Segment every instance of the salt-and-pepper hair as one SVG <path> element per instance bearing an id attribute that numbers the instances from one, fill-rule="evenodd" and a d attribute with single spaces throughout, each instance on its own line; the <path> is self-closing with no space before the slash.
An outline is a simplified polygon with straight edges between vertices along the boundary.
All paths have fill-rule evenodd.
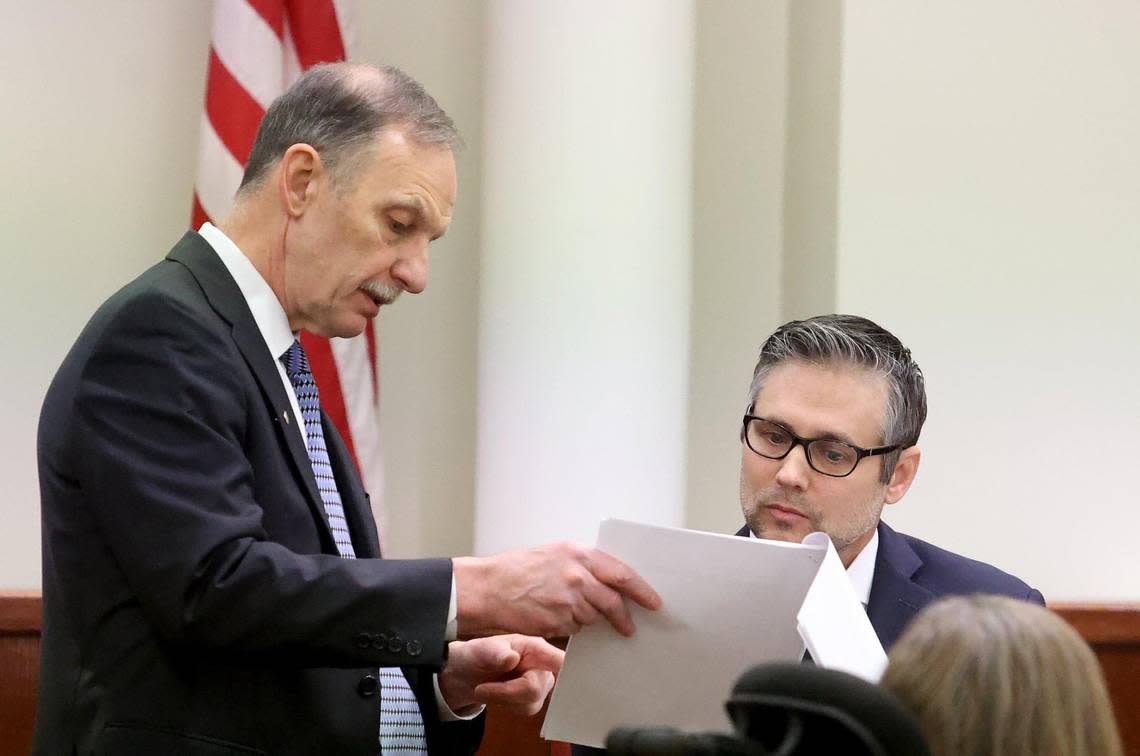
<path id="1" fill-rule="evenodd" d="M 291 146 L 304 143 L 315 148 L 336 182 L 341 184 L 351 173 L 355 156 L 374 141 L 382 130 L 395 127 L 416 143 L 455 149 L 462 143 L 452 120 L 418 82 L 399 69 L 391 66 L 376 67 L 346 62 L 314 65 L 270 105 L 259 126 L 238 194 L 258 188 L 273 167 Z"/>
<path id="2" fill-rule="evenodd" d="M 923 375 L 908 349 L 892 334 L 868 319 L 854 315 L 832 314 L 786 323 L 770 336 L 762 347 L 750 387 L 749 408 L 753 408 L 760 392 L 773 369 L 784 362 L 798 361 L 816 365 L 849 365 L 863 368 L 887 380 L 887 396 L 881 426 L 884 445 L 900 444 L 903 449 L 916 445 L 927 413 L 927 405 Z M 889 481 L 901 453 L 901 449 L 883 456 L 880 479 L 884 484 Z"/>
<path id="3" fill-rule="evenodd" d="M 1006 597 L 977 595 L 942 599 L 928 606 L 913 620 L 890 651 L 889 662 L 881 682 L 917 719 L 934 756 L 1038 756 L 1046 753 L 1070 756 L 1122 756 L 1123 751 L 1102 671 L 1091 649 L 1071 626 L 1045 607 Z"/>

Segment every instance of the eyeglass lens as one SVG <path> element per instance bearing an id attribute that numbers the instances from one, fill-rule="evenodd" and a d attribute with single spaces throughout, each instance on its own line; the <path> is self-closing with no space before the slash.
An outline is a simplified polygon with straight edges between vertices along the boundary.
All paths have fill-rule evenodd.
<path id="1" fill-rule="evenodd" d="M 807 453 L 809 462 L 813 468 L 822 473 L 835 476 L 845 476 L 853 470 L 859 459 L 857 451 L 848 444 L 838 441 L 826 439 L 818 439 L 807 444 Z M 753 419 L 748 423 L 747 436 L 750 448 L 762 456 L 778 459 L 788 453 L 796 441 L 784 428 L 765 420 Z"/>

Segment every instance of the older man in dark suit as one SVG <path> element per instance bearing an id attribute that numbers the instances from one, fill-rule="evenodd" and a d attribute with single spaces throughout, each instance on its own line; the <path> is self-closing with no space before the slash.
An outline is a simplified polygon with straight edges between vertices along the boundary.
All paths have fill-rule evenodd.
<path id="1" fill-rule="evenodd" d="M 917 444 L 927 407 L 923 375 L 910 352 L 894 335 L 865 318 L 848 315 L 829 315 L 786 323 L 765 341 L 753 375 L 748 406 L 741 425 L 742 454 L 739 501 L 747 524 L 736 535 L 796 542 L 815 530 L 829 534 L 883 646 L 889 649 L 918 610 L 942 595 L 998 593 L 1042 604 L 1042 595 L 1018 579 L 993 567 L 896 532 L 879 519 L 884 508 L 901 500 L 914 480 L 922 456 Z M 575 753 L 584 754 L 598 751 L 575 746 Z"/>
<path id="2" fill-rule="evenodd" d="M 601 552 L 561 545 L 482 558 L 383 560 L 367 495 L 336 430 L 325 415 L 297 333 L 304 329 L 323 336 L 352 336 L 402 291 L 421 292 L 427 284 L 427 248 L 449 225 L 456 189 L 452 122 L 418 84 L 398 70 L 339 64 L 315 67 L 270 107 L 260 127 L 233 211 L 221 224 L 186 234 L 168 256 L 102 305 L 70 351 L 46 396 L 39 431 L 45 615 L 36 754 L 472 754 L 481 739 L 480 704 L 498 700 L 530 714 L 542 706 L 562 654 L 538 638 L 519 635 L 457 640 L 499 631 L 556 636 L 605 618 L 626 634 L 633 631 L 624 596 L 654 608 L 660 600 L 634 572 Z"/>

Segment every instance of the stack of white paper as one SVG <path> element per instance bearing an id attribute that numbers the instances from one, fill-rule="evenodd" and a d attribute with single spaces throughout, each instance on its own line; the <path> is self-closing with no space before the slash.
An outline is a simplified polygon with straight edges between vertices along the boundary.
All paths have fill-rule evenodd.
<path id="1" fill-rule="evenodd" d="M 723 705 L 736 679 L 751 666 L 767 661 L 800 659 L 806 640 L 816 662 L 877 680 L 886 658 L 828 537 L 814 533 L 800 545 L 609 520 L 601 524 L 597 546 L 638 571 L 662 595 L 663 607 L 654 613 L 633 605 L 631 609 L 638 632 L 627 639 L 603 623 L 586 628 L 572 639 L 542 731 L 543 738 L 600 746 L 612 727 L 665 725 L 690 730 L 731 730 Z"/>

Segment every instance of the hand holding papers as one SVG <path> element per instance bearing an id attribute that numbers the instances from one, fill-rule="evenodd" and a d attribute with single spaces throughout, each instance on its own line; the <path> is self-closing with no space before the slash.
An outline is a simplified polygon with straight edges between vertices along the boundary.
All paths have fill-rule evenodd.
<path id="1" fill-rule="evenodd" d="M 637 633 L 626 639 L 605 624 L 587 627 L 572 639 L 541 735 L 547 739 L 601 746 L 609 730 L 618 725 L 646 726 L 663 725 L 696 730 L 731 730 L 722 704 L 739 674 L 758 662 L 799 659 L 804 649 L 797 623 L 812 643 L 813 658 L 843 660 L 859 654 L 886 659 L 876 639 L 872 648 L 862 632 L 851 632 L 846 622 L 865 623 L 871 639 L 875 636 L 849 583 L 846 595 L 833 579 L 835 571 L 846 581 L 842 566 L 827 537 L 801 545 L 743 538 L 609 520 L 601 524 L 597 546 L 625 562 L 649 582 L 663 598 L 663 606 L 654 612 L 631 606 Z M 825 611 L 832 603 L 854 602 L 856 613 L 848 607 L 840 613 Z M 811 589 L 824 569 L 832 575 L 811 595 Z M 809 597 L 808 612 L 796 620 Z M 858 664 L 840 667 L 853 672 Z"/>

